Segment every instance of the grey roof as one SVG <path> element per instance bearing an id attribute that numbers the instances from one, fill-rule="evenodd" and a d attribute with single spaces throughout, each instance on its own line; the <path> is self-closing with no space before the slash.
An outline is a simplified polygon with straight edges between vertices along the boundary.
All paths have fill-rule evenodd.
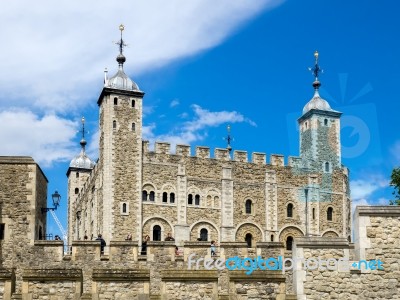
<path id="1" fill-rule="evenodd" d="M 304 106 L 303 111 L 303 115 L 309 111 L 313 109 L 328 111 L 334 111 L 330 106 L 328 102 L 320 97 L 318 90 L 315 90 L 315 92 L 313 98 Z"/>
<path id="2" fill-rule="evenodd" d="M 139 90 L 139 89 L 138 85 L 127 76 L 124 72 L 121 66 L 118 71 L 114 76 L 107 80 L 106 84 L 105 82 L 105 87 L 107 87 L 115 89 L 133 91 Z"/>
<path id="3" fill-rule="evenodd" d="M 82 149 L 81 153 L 73 159 L 72 158 L 70 165 L 68 166 L 74 168 L 89 169 L 93 169 L 95 165 L 95 162 L 90 159 L 86 154 L 83 149 Z"/>

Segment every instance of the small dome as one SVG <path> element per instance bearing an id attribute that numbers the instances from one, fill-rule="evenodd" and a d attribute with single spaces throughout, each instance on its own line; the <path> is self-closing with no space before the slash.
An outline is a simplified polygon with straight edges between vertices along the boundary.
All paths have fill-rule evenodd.
<path id="1" fill-rule="evenodd" d="M 82 151 L 80 154 L 73 159 L 72 158 L 70 165 L 68 166 L 74 168 L 89 169 L 93 169 L 95 165 L 95 162 L 93 161 Z"/>
<path id="2" fill-rule="evenodd" d="M 316 90 L 314 95 L 312 99 L 304 106 L 303 111 L 303 115 L 309 111 L 313 109 L 328 111 L 333 111 L 327 101 L 321 98 L 317 90 Z"/>
<path id="3" fill-rule="evenodd" d="M 116 74 L 114 76 L 107 80 L 105 86 L 110 88 L 124 90 L 134 91 L 139 89 L 138 85 L 127 76 L 122 69 L 121 67 Z"/>

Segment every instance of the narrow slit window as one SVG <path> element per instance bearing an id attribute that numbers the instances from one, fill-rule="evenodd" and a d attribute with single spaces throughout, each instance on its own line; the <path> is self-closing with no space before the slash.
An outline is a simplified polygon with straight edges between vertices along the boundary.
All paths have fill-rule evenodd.
<path id="1" fill-rule="evenodd" d="M 195 205 L 198 206 L 200 205 L 200 195 L 196 194 L 195 197 Z"/>
<path id="2" fill-rule="evenodd" d="M 132 100 L 131 104 L 132 108 L 135 108 L 135 100 Z"/>
<path id="3" fill-rule="evenodd" d="M 327 219 L 328 221 L 332 221 L 333 219 L 333 208 L 331 207 L 329 207 L 327 211 Z"/>
<path id="4" fill-rule="evenodd" d="M 288 238 L 287 236 L 286 245 L 286 250 L 292 251 L 290 250 L 292 250 L 293 242 L 293 237 L 289 236 Z"/>
<path id="5" fill-rule="evenodd" d="M 116 129 L 117 125 L 117 123 L 114 119 L 113 124 L 113 129 Z"/>
<path id="6" fill-rule="evenodd" d="M 246 214 L 251 214 L 252 212 L 252 201 L 248 199 L 247 201 L 246 199 L 245 206 L 245 210 Z"/>
<path id="7" fill-rule="evenodd" d="M 132 131 L 135 131 L 135 123 L 132 123 Z"/>
<path id="8" fill-rule="evenodd" d="M 193 196 L 194 195 L 190 194 L 188 196 L 188 205 L 192 205 L 193 203 Z"/>
<path id="9" fill-rule="evenodd" d="M 149 195 L 149 200 L 153 202 L 155 201 L 155 192 L 153 191 L 151 191 Z"/>
<path id="10" fill-rule="evenodd" d="M 123 203 L 122 208 L 122 212 L 125 213 L 127 212 L 127 204 L 125 203 Z"/>
<path id="11" fill-rule="evenodd" d="M 118 99 L 116 96 L 114 99 L 114 105 L 118 105 Z"/>
<path id="12" fill-rule="evenodd" d="M 292 218 L 293 216 L 293 204 L 289 203 L 287 206 L 287 216 L 288 218 Z"/>

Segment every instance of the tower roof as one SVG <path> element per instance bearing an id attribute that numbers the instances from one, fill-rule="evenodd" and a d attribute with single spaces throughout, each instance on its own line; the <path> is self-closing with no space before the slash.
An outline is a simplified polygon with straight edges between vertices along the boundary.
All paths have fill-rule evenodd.
<path id="1" fill-rule="evenodd" d="M 84 126 L 85 120 L 83 116 L 82 119 L 82 138 L 80 142 L 81 147 L 81 151 L 79 155 L 72 159 L 69 166 L 70 168 L 91 169 L 93 169 L 95 165 L 95 162 L 90 159 L 86 154 L 85 151 L 85 147 L 87 143 L 84 137 L 85 131 Z"/>
<path id="2" fill-rule="evenodd" d="M 109 88 L 122 90 L 133 91 L 139 91 L 138 85 L 126 75 L 123 69 L 123 65 L 127 58 L 123 54 L 123 49 L 126 45 L 122 38 L 122 33 L 124 29 L 124 25 L 120 24 L 119 28 L 121 32 L 121 37 L 119 42 L 117 42 L 120 51 L 116 59 L 118 63 L 119 68 L 116 74 L 109 79 L 105 78 L 104 86 Z"/>
<path id="3" fill-rule="evenodd" d="M 309 68 L 310 72 L 311 70 L 313 74 L 315 78 L 315 79 L 313 83 L 314 91 L 314 95 L 312 99 L 304 106 L 303 111 L 303 115 L 312 110 L 313 109 L 325 111 L 330 111 L 334 112 L 334 111 L 330 106 L 328 102 L 319 95 L 319 88 L 321 84 L 318 78 L 319 74 L 322 73 L 322 70 L 318 64 L 318 59 L 319 55 L 317 50 L 314 54 L 315 60 L 315 64 L 313 68 Z"/>

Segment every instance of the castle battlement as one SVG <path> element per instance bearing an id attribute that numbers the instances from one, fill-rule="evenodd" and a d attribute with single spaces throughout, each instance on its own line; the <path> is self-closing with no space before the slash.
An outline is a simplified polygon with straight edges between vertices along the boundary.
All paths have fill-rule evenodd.
<path id="1" fill-rule="evenodd" d="M 144 155 L 148 154 L 152 154 L 175 155 L 185 157 L 191 157 L 205 159 L 211 159 L 223 161 L 228 161 L 248 163 L 259 165 L 269 165 L 281 167 L 287 166 L 297 168 L 301 166 L 301 157 L 288 156 L 287 160 L 288 164 L 286 166 L 284 155 L 278 154 L 271 154 L 268 162 L 267 159 L 267 154 L 260 152 L 252 152 L 250 161 L 249 159 L 249 153 L 244 150 L 234 150 L 232 157 L 229 150 L 225 148 L 216 148 L 212 151 L 208 146 L 194 146 L 194 155 L 192 155 L 192 145 L 177 144 L 175 148 L 175 152 L 172 152 L 170 143 L 164 142 L 156 141 L 154 145 L 154 151 L 149 149 L 149 141 L 145 140 L 143 142 L 142 150 Z M 213 152 L 213 156 L 210 155 Z"/>

